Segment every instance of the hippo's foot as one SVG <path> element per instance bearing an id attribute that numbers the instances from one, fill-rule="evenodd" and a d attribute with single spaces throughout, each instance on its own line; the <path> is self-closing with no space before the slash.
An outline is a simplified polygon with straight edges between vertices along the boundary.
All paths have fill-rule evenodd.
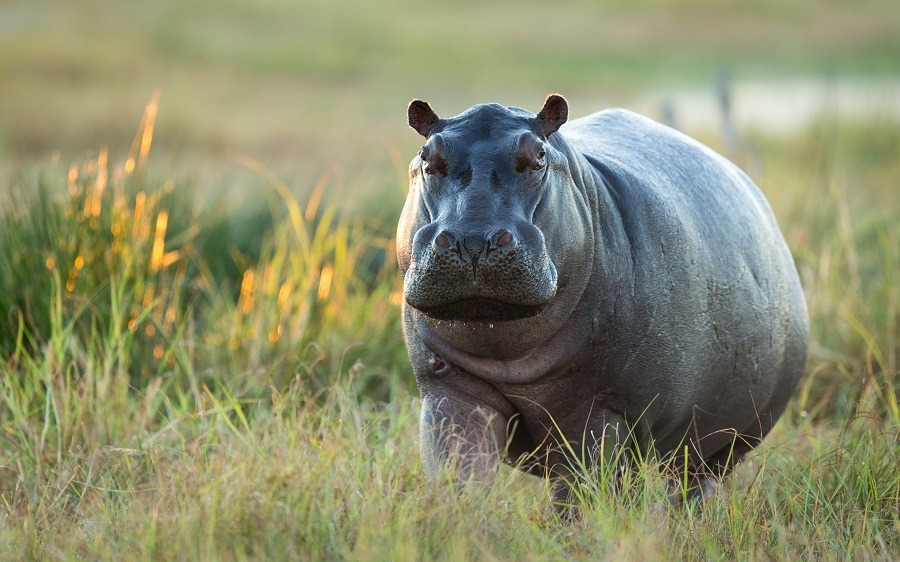
<path id="1" fill-rule="evenodd" d="M 577 521 L 580 515 L 580 510 L 575 504 L 575 495 L 572 489 L 572 484 L 563 478 L 558 478 L 552 485 L 550 493 L 550 501 L 548 511 L 551 516 L 556 517 L 565 522 Z"/>
<path id="2" fill-rule="evenodd" d="M 692 505 L 701 505 L 707 500 L 716 496 L 721 486 L 721 481 L 715 474 L 704 471 L 690 473 L 686 482 L 680 478 L 673 477 L 668 480 L 667 487 L 668 501 L 670 506 L 677 507 L 688 507 Z"/>

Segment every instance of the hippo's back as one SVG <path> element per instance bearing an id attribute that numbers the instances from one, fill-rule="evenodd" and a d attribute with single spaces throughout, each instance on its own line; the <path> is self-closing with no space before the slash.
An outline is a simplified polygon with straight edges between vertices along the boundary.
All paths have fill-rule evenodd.
<path id="1" fill-rule="evenodd" d="M 620 254 L 601 261 L 609 270 L 595 273 L 593 290 L 608 291 L 610 279 L 618 280 L 612 305 L 599 314 L 605 321 L 599 359 L 605 386 L 622 402 L 629 418 L 641 418 L 660 450 L 676 447 L 688 431 L 696 435 L 704 458 L 729 444 L 732 437 L 719 431 L 724 428 L 762 438 L 782 412 L 805 364 L 808 333 L 808 315 L 796 268 L 770 208 L 761 192 L 741 170 L 708 148 L 674 130 L 625 110 L 608 110 L 569 123 L 560 130 L 571 148 L 584 156 L 603 193 L 599 203 L 613 205 L 622 227 L 612 231 L 618 240 L 601 239 L 599 251 Z"/>

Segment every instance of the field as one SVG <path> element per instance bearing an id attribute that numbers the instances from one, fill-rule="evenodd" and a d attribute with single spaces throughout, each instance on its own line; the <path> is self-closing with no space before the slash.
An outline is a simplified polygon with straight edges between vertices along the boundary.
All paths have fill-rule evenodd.
<path id="1" fill-rule="evenodd" d="M 417 448 L 418 400 L 399 326 L 400 287 L 393 237 L 404 195 L 406 164 L 420 141 L 405 125 L 405 104 L 416 96 L 448 116 L 486 99 L 536 109 L 549 91 L 566 93 L 576 117 L 608 105 L 634 106 L 643 95 L 713 85 L 722 67 L 741 80 L 900 78 L 900 18 L 891 2 L 837 3 L 763 1 L 750 5 L 694 0 L 671 7 L 663 2 L 468 2 L 430 6 L 399 0 L 377 3 L 282 2 L 123 3 L 92 0 L 80 3 L 20 2 L 0 5 L 0 445 L 0 559 L 50 559 L 396 559 L 900 559 L 900 197 L 900 119 L 887 112 L 873 120 L 825 106 L 819 117 L 787 131 L 743 126 L 737 146 L 715 129 L 685 128 L 746 168 L 769 199 L 794 256 L 810 308 L 813 337 L 806 372 L 782 421 L 704 508 L 668 509 L 659 464 L 648 458 L 615 487 L 606 467 L 587 475 L 577 497 L 582 517 L 563 522 L 546 509 L 548 483 L 503 467 L 493 490 L 456 494 L 449 483 L 427 483 L 421 475 Z"/>

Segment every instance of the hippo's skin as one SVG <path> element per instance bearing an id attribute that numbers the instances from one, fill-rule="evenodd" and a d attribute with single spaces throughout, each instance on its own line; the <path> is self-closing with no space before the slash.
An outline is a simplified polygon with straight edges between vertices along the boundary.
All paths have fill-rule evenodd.
<path id="1" fill-rule="evenodd" d="M 441 120 L 424 101 L 409 104 L 409 124 L 428 140 L 409 167 L 410 188 L 398 229 L 398 257 L 404 279 L 403 332 L 422 400 L 421 443 L 424 470 L 431 476 L 447 466 L 461 479 L 490 483 L 501 460 L 516 462 L 525 470 L 558 478 L 557 498 L 564 498 L 574 455 L 590 463 L 621 446 L 645 452 L 652 443 L 658 455 L 686 455 L 697 495 L 706 496 L 741 457 L 767 434 L 784 409 L 806 362 L 808 315 L 795 265 L 766 200 L 751 180 L 732 163 L 687 136 L 626 110 L 607 110 L 567 123 L 567 101 L 553 94 L 539 114 L 495 104 L 478 105 L 456 117 Z"/>

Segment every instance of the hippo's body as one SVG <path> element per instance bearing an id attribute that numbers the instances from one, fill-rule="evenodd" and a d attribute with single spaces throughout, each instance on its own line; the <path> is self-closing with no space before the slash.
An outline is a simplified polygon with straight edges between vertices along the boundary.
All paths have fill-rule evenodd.
<path id="1" fill-rule="evenodd" d="M 767 433 L 783 411 L 807 360 L 808 314 L 793 260 L 764 196 L 743 172 L 713 151 L 678 132 L 625 110 L 608 110 L 565 124 L 568 109 L 563 99 L 552 95 L 539 115 L 494 104 L 477 106 L 455 118 L 439 119 L 423 101 L 410 104 L 410 124 L 429 139 L 410 167 L 410 191 L 398 232 L 399 263 L 405 276 L 404 334 L 423 403 L 421 435 L 424 468 L 428 474 L 453 464 L 461 477 L 490 482 L 500 459 L 519 460 L 524 468 L 571 480 L 571 455 L 594 461 L 601 448 L 608 457 L 612 444 L 682 456 L 687 445 L 689 469 L 698 477 L 700 496 Z"/>

